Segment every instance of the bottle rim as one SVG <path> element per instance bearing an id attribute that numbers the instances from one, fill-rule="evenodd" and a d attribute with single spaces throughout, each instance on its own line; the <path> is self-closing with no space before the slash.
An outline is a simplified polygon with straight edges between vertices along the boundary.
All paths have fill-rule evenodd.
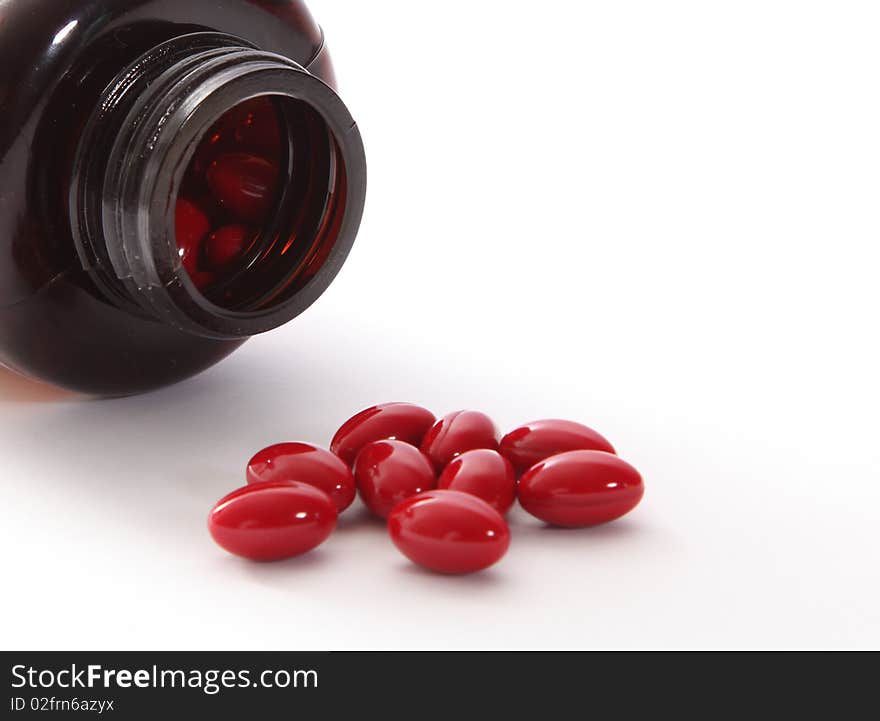
<path id="1" fill-rule="evenodd" d="M 69 201 L 78 255 L 100 288 L 120 303 L 192 334 L 219 339 L 241 338 L 272 330 L 300 314 L 324 292 L 340 270 L 352 246 L 362 218 L 366 189 L 366 159 L 360 132 L 348 109 L 333 89 L 289 58 L 258 50 L 240 38 L 216 33 L 196 33 L 161 44 L 124 70 L 109 87 L 84 130 L 75 161 Z M 315 128 L 311 153 L 320 159 L 321 172 L 309 180 L 317 187 L 318 221 L 279 266 L 280 270 L 261 296 L 242 307 L 222 305 L 197 287 L 183 266 L 174 231 L 174 206 L 187 168 L 203 135 L 225 114 L 242 103 L 265 96 L 282 103 L 296 103 L 310 113 Z M 291 149 L 286 159 L 288 166 L 297 161 Z"/>

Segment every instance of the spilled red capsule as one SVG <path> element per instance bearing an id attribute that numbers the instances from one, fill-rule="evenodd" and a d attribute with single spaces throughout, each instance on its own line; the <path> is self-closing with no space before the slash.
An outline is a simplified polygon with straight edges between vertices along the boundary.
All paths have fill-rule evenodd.
<path id="1" fill-rule="evenodd" d="M 350 506 L 356 495 L 356 484 L 350 468 L 335 455 L 324 449 L 305 443 L 294 442 L 276 444 L 259 451 L 248 463 L 246 473 L 248 483 L 296 481 L 313 486 L 327 493 L 340 513 Z"/>
<path id="2" fill-rule="evenodd" d="M 546 419 L 525 424 L 511 431 L 501 439 L 499 450 L 520 471 L 524 471 L 539 462 L 554 455 L 573 450 L 595 450 L 615 453 L 614 447 L 601 435 L 587 426 L 572 421 L 552 419 Z"/>
<path id="3" fill-rule="evenodd" d="M 436 476 L 430 463 L 416 447 L 402 441 L 390 440 L 372 442 L 361 450 L 355 462 L 354 473 L 359 493 L 366 506 L 377 516 L 386 518 L 395 505 L 406 498 L 436 487 Z"/>
<path id="4" fill-rule="evenodd" d="M 518 487 L 518 499 L 526 511 L 549 524 L 568 527 L 583 527 L 596 525 L 617 519 L 632 510 L 640 501 L 644 492 L 643 480 L 637 470 L 616 455 L 601 451 L 579 450 L 553 456 L 535 465 L 521 477 Z"/>
<path id="5" fill-rule="evenodd" d="M 507 512 L 514 503 L 516 495 L 516 473 L 511 463 L 496 451 L 485 449 L 477 449 L 463 453 L 451 461 L 442 472 L 438 480 L 438 489 L 449 489 L 469 493 L 483 499 L 502 514 Z"/>
<path id="6" fill-rule="evenodd" d="M 210 230 L 210 222 L 208 216 L 201 208 L 191 201 L 182 198 L 177 200 L 175 207 L 175 236 L 183 266 L 193 279 L 199 271 L 198 265 L 203 241 Z"/>
<path id="7" fill-rule="evenodd" d="M 352 417 L 341 426 L 332 439 L 330 449 L 348 464 L 352 464 L 360 450 L 366 445 L 374 441 L 390 439 L 403 441 L 418 446 L 436 419 L 431 412 L 415 404 L 396 402 L 369 407 Z"/>
<path id="8" fill-rule="evenodd" d="M 240 225 L 229 225 L 220 228 L 209 235 L 204 243 L 204 256 L 208 266 L 213 270 L 220 271 L 236 262 L 252 244 L 256 236 L 256 230 Z"/>
<path id="9" fill-rule="evenodd" d="M 212 537 L 223 548 L 233 554 L 256 561 L 273 561 L 296 556 L 311 550 L 321 544 L 334 530 L 337 520 L 336 508 L 328 495 L 315 487 L 303 483 L 289 482 L 269 482 L 244 486 L 221 499 L 210 513 L 208 525 Z"/>
<path id="10" fill-rule="evenodd" d="M 218 203 L 242 221 L 260 224 L 264 221 L 274 203 L 279 177 L 279 170 L 278 166 L 258 156 L 248 153 L 227 153 L 214 160 L 207 170 L 206 177 L 209 186 Z"/>
<path id="11" fill-rule="evenodd" d="M 388 529 L 392 541 L 405 556 L 415 563 L 436 572 L 451 574 L 465 574 L 482 570 L 498 562 L 507 552 L 510 542 L 509 528 L 500 513 L 483 500 L 470 494 L 451 490 L 433 490 L 412 497 L 396 505 L 388 518 Z"/>
<path id="12" fill-rule="evenodd" d="M 486 415 L 480 412 L 464 410 L 451 413 L 435 423 L 425 436 L 420 448 L 431 460 L 437 469 L 441 470 L 457 456 L 466 451 L 480 448 L 494 450 L 498 449 L 497 431 L 493 421 Z"/>

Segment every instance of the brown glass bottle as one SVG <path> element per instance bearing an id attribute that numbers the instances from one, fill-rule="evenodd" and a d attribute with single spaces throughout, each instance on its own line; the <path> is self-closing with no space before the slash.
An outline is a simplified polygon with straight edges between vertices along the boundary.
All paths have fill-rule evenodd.
<path id="1" fill-rule="evenodd" d="M 0 363 L 25 374 L 73 390 L 102 395 L 131 394 L 178 381 L 217 363 L 251 336 L 279 326 L 302 312 L 327 288 L 347 256 L 360 223 L 366 186 L 366 163 L 358 129 L 338 95 L 322 32 L 300 0 L 8 0 L 0 5 Z M 216 241 L 240 242 L 229 254 L 227 245 L 186 266 L 181 227 Z M 257 189 L 262 203 L 253 204 L 254 180 L 235 176 L 255 167 L 270 179 Z M 181 210 L 202 204 L 191 224 L 181 226 Z"/>

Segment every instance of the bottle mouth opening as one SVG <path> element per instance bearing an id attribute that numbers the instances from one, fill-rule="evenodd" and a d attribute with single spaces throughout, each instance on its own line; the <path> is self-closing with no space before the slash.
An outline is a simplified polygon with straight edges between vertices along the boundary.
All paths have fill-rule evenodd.
<path id="1" fill-rule="evenodd" d="M 322 265 L 337 241 L 347 201 L 347 173 L 341 151 L 319 112 L 301 100 L 269 94 L 247 99 L 224 113 L 198 141 L 186 165 L 170 206 L 169 233 L 173 233 L 183 272 L 199 294 L 210 303 L 225 310 L 241 313 L 267 311 L 280 306 L 298 292 Z"/>
<path id="2" fill-rule="evenodd" d="M 357 126 L 335 91 L 291 60 L 244 45 L 240 39 L 211 33 L 197 33 L 164 43 L 122 72 L 86 129 L 80 146 L 70 200 L 77 251 L 98 285 L 117 300 L 193 334 L 220 339 L 242 338 L 278 327 L 302 312 L 323 293 L 340 269 L 354 241 L 362 217 L 366 188 L 366 159 Z"/>

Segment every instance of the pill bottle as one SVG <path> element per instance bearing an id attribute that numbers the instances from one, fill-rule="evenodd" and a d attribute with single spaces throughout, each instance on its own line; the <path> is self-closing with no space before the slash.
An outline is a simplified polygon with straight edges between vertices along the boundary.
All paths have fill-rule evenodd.
<path id="1" fill-rule="evenodd" d="M 298 316 L 328 288 L 346 258 L 361 222 L 366 186 L 366 161 L 358 128 L 339 96 L 322 32 L 301 0 L 3 0 L 0 4 L 0 365 L 70 390 L 98 395 L 129 395 L 179 381 L 218 363 L 251 336 L 274 329 Z"/>

